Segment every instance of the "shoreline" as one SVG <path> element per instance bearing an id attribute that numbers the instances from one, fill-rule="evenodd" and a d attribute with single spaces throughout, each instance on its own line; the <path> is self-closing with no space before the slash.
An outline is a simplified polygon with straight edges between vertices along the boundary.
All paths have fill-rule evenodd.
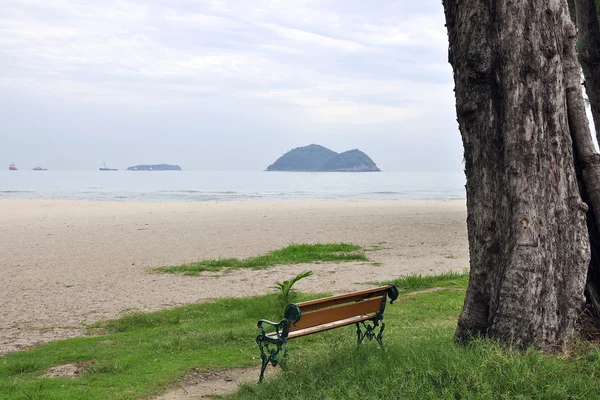
<path id="1" fill-rule="evenodd" d="M 283 202 L 299 202 L 303 203 L 310 202 L 409 202 L 450 202 L 461 201 L 466 203 L 466 197 L 430 198 L 420 198 L 386 199 L 364 198 L 306 198 L 302 199 L 282 198 L 262 198 L 228 199 L 224 198 L 204 200 L 195 200 L 183 199 L 179 200 L 167 199 L 157 199 L 142 201 L 125 198 L 111 199 L 84 199 L 62 198 L 26 198 L 0 197 L 0 202 L 18 202 L 22 201 L 41 202 L 73 202 L 96 203 L 110 203 L 121 204 L 125 203 L 142 204 L 179 204 L 184 203 L 188 204 L 199 203 L 251 203 L 272 202 L 276 203 Z M 4 193 L 14 193 L 19 191 L 5 191 Z"/>
<path id="2" fill-rule="evenodd" d="M 4 290 L 0 294 L 0 354 L 25 348 L 34 344 L 82 335 L 86 324 L 117 317 L 128 310 L 149 311 L 226 296 L 246 296 L 266 293 L 274 282 L 288 279 L 301 271 L 313 269 L 314 275 L 298 283 L 298 290 L 318 292 L 342 292 L 367 287 L 366 282 L 381 281 L 412 273 L 428 274 L 451 270 L 460 271 L 468 267 L 465 200 L 272 200 L 179 202 L 124 202 L 73 200 L 41 200 L 0 199 L 0 247 L 8 250 L 0 263 L 0 281 L 4 282 Z M 358 263 L 279 266 L 262 270 L 239 270 L 224 274 L 196 277 L 151 273 L 152 268 L 187 263 L 203 259 L 254 256 L 295 243 L 328 243 L 333 242 L 353 243 L 364 247 L 379 246 L 380 250 L 368 252 L 368 257 L 380 266 Z"/>

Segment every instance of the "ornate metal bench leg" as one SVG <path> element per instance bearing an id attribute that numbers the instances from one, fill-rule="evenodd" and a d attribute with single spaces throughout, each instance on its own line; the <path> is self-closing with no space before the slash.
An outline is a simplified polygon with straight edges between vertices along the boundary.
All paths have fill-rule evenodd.
<path id="1" fill-rule="evenodd" d="M 364 339 L 364 335 L 363 334 L 359 323 L 356 323 L 357 333 L 357 346 L 361 344 L 363 339 Z"/>
<path id="2" fill-rule="evenodd" d="M 381 347 L 383 347 L 383 341 L 382 343 L 383 337 L 383 332 L 385 328 L 385 323 L 383 319 L 383 317 L 380 321 L 381 326 L 379 332 L 376 337 L 376 339 Z"/>
<path id="3" fill-rule="evenodd" d="M 268 357 L 266 357 L 263 353 L 261 356 L 262 362 L 260 375 L 258 383 L 260 383 L 263 381 L 264 377 L 264 373 L 269 362 Z"/>
<path id="4" fill-rule="evenodd" d="M 265 354 L 265 350 L 263 346 L 263 337 L 264 336 L 260 335 L 256 338 L 256 341 L 259 347 L 261 354 L 261 358 L 262 362 L 260 375 L 258 383 L 260 383 L 263 381 L 264 375 L 265 370 L 269 362 L 269 357 Z"/>
<path id="5" fill-rule="evenodd" d="M 385 323 L 381 314 L 377 320 L 367 322 L 363 321 L 361 323 L 356 323 L 357 331 L 357 345 L 360 345 L 366 337 L 369 341 L 376 339 L 380 346 L 383 347 L 383 332 L 385 327 Z M 379 325 L 379 330 L 376 334 L 376 329 Z M 362 330 L 360 324 L 362 323 L 364 330 Z"/>
<path id="6" fill-rule="evenodd" d="M 275 344 L 267 340 L 263 335 L 259 335 L 256 339 L 258 345 L 261 352 L 261 370 L 258 384 L 263 381 L 264 375 L 266 368 L 269 363 L 273 366 L 276 366 L 282 361 L 277 357 L 283 345 L 284 348 L 284 360 L 287 356 L 288 352 L 288 348 L 287 341 L 283 340 Z M 269 344 L 277 347 L 270 350 Z"/>

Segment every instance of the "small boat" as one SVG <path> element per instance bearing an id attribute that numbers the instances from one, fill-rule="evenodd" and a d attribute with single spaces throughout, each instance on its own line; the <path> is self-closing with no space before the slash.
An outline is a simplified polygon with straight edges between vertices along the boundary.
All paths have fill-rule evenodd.
<path id="1" fill-rule="evenodd" d="M 12 171 L 17 171 L 17 169 L 14 163 L 12 161 L 9 166 L 9 170 Z"/>
<path id="2" fill-rule="evenodd" d="M 46 171 L 49 169 L 45 168 L 44 168 L 40 166 L 37 166 L 32 169 L 35 171 Z"/>
<path id="3" fill-rule="evenodd" d="M 104 164 L 103 162 L 103 166 L 98 169 L 101 171 L 116 171 L 119 169 L 112 169 L 107 167 L 105 162 Z"/>

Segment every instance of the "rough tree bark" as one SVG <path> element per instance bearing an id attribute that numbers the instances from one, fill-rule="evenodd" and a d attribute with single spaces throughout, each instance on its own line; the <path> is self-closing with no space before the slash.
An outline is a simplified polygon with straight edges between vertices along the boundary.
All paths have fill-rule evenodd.
<path id="1" fill-rule="evenodd" d="M 449 60 L 453 67 L 458 120 L 464 148 L 471 269 L 469 286 L 455 336 L 459 341 L 481 334 L 521 346 L 533 345 L 546 350 L 557 350 L 570 342 L 577 317 L 584 302 L 584 288 L 590 256 L 589 240 L 585 217 L 588 210 L 579 193 L 575 168 L 575 156 L 588 150 L 586 142 L 573 142 L 571 134 L 583 125 L 578 111 L 568 112 L 569 96 L 576 103 L 576 93 L 570 90 L 572 65 L 567 58 L 574 42 L 574 29 L 568 13 L 566 0 L 533 0 L 513 2 L 497 0 L 443 0 L 449 38 Z"/>
<path id="2" fill-rule="evenodd" d="M 572 138 L 574 143 L 575 153 L 575 162 L 580 182 L 580 191 L 583 199 L 590 207 L 587 224 L 591 247 L 591 261 L 588 268 L 586 287 L 586 300 L 589 305 L 589 310 L 593 317 L 600 318 L 600 155 L 596 152 L 590 132 L 589 125 L 585 109 L 580 81 L 579 67 L 574 43 L 576 38 L 574 27 L 567 26 L 567 34 L 563 53 L 569 124 Z M 574 7 L 569 7 L 571 11 Z"/>
<path id="3" fill-rule="evenodd" d="M 579 59 L 584 75 L 586 92 L 589 99 L 596 132 L 596 136 L 600 143 L 600 25 L 598 11 L 594 0 L 574 0 L 576 12 L 576 18 L 579 35 Z"/>
<path id="4" fill-rule="evenodd" d="M 595 149 L 589 127 L 589 122 L 587 118 L 580 82 L 579 68 L 575 46 L 575 41 L 577 34 L 574 26 L 566 23 L 564 42 L 562 55 L 567 107 L 568 124 L 575 151 L 575 166 L 581 177 L 580 188 L 582 196 L 590 207 L 588 217 L 596 223 L 591 233 L 600 232 L 600 195 L 600 156 Z"/>

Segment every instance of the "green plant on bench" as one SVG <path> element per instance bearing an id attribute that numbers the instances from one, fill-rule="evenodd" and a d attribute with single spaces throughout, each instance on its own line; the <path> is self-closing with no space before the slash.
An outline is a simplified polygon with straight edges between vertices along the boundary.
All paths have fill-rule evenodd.
<path id="1" fill-rule="evenodd" d="M 257 324 L 261 332 L 256 338 L 261 354 L 262 363 L 259 382 L 262 382 L 267 365 L 277 366 L 282 360 L 278 356 L 282 348 L 284 349 L 283 360 L 288 356 L 288 340 L 352 324 L 356 324 L 357 340 L 357 345 L 361 343 L 366 337 L 369 341 L 375 339 L 383 347 L 383 332 L 385 327 L 384 312 L 388 297 L 391 304 L 398 298 L 398 289 L 393 285 L 387 285 L 381 287 L 319 299 L 293 304 L 288 304 L 285 309 L 284 318 L 278 323 L 262 319 Z M 273 327 L 273 332 L 266 333 L 265 324 Z"/>

